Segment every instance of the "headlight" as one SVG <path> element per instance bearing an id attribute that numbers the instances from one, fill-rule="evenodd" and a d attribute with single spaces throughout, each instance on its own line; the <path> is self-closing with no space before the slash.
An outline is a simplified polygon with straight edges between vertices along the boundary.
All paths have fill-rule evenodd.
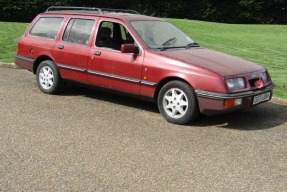
<path id="1" fill-rule="evenodd" d="M 261 75 L 262 79 L 264 83 L 267 83 L 268 80 L 266 71 L 264 72 L 262 72 Z"/>
<path id="2" fill-rule="evenodd" d="M 233 79 L 227 79 L 226 82 L 229 90 L 232 91 L 242 89 L 244 89 L 246 86 L 244 78 L 235 78 Z"/>

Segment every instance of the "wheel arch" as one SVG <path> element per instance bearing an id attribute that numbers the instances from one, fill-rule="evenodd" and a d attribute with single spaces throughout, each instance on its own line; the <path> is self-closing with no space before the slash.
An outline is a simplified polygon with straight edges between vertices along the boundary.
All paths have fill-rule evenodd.
<path id="1" fill-rule="evenodd" d="M 177 80 L 178 81 L 179 81 L 183 82 L 187 84 L 194 89 L 194 87 L 187 81 L 182 78 L 178 77 L 169 77 L 162 79 L 158 84 L 156 88 L 154 96 L 154 99 L 156 102 L 160 91 L 163 86 L 169 82 Z"/>
<path id="2" fill-rule="evenodd" d="M 40 56 L 34 61 L 33 66 L 33 73 L 36 74 L 37 70 L 37 69 L 39 65 L 42 61 L 49 60 L 54 62 L 52 58 L 46 55 L 42 55 Z"/>

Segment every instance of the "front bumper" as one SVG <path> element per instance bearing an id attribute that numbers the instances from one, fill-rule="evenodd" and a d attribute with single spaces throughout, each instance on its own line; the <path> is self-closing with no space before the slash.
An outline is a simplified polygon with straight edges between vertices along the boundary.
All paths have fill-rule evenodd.
<path id="1" fill-rule="evenodd" d="M 272 83 L 259 90 L 236 93 L 231 94 L 223 93 L 210 92 L 201 90 L 195 90 L 198 100 L 200 111 L 202 113 L 206 115 L 215 115 L 248 108 L 255 106 L 253 104 L 253 99 L 255 96 L 269 92 L 271 93 L 270 100 L 272 97 L 272 90 L 275 86 L 276 85 Z M 242 104 L 238 106 L 230 107 L 225 107 L 224 105 L 224 101 L 228 99 L 239 99 L 237 98 L 242 98 Z"/>

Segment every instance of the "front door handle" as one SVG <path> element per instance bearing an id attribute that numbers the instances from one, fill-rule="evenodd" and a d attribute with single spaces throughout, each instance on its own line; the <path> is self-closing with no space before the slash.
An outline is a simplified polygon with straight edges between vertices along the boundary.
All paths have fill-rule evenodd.
<path id="1" fill-rule="evenodd" d="M 62 45 L 58 45 L 58 47 L 57 45 L 58 49 L 63 49 L 65 47 Z"/>
<path id="2" fill-rule="evenodd" d="M 94 55 L 99 56 L 101 55 L 101 52 L 97 51 L 96 52 L 95 50 Z"/>

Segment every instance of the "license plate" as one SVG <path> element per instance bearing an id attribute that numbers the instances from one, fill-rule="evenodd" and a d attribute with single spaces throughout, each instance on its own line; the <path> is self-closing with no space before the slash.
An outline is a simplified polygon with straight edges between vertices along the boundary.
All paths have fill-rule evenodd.
<path id="1" fill-rule="evenodd" d="M 266 101 L 270 100 L 271 93 L 270 92 L 266 92 L 268 93 L 265 93 L 258 95 L 253 98 L 253 105 Z"/>

